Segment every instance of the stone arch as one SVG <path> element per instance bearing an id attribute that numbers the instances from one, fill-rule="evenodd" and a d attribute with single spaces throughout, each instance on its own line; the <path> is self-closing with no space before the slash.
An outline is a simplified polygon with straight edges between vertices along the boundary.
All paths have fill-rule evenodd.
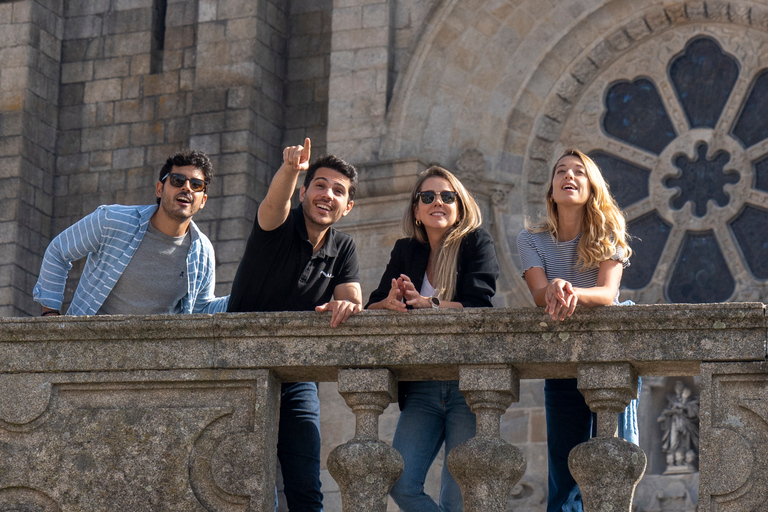
<path id="1" fill-rule="evenodd" d="M 442 0 L 434 8 L 426 23 L 406 70 L 398 78 L 387 114 L 387 128 L 382 145 L 381 157 L 389 159 L 406 158 L 417 154 L 425 160 L 453 161 L 465 149 L 477 149 L 485 155 L 491 167 L 510 164 L 503 154 L 509 152 L 505 142 L 507 127 L 516 107 L 527 102 L 540 103 L 540 99 L 524 98 L 527 83 L 534 79 L 540 80 L 539 63 L 557 43 L 549 34 L 568 33 L 603 4 L 601 0 L 587 1 L 576 7 L 563 3 L 546 5 L 534 0 L 524 0 L 503 2 Z M 522 155 L 525 149 L 521 146 L 513 154 Z"/>

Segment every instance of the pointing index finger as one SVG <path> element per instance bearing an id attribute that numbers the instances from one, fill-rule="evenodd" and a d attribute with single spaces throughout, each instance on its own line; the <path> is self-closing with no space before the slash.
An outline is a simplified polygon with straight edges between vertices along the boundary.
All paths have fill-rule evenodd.
<path id="1" fill-rule="evenodd" d="M 311 152 L 311 141 L 309 138 L 305 138 L 304 145 L 302 149 L 301 156 L 301 161 L 304 162 L 308 162 L 310 158 Z"/>

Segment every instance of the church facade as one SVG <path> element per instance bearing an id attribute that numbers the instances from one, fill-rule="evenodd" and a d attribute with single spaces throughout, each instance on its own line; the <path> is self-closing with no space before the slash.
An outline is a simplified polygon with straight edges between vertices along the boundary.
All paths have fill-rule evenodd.
<path id="1" fill-rule="evenodd" d="M 0 215 L 0 315 L 14 317 L 40 314 L 30 296 L 45 248 L 55 235 L 102 203 L 152 204 L 157 173 L 168 155 L 186 146 L 204 150 L 213 158 L 216 173 L 205 209 L 194 219 L 216 247 L 218 295 L 228 293 L 260 200 L 281 160 L 281 148 L 312 138 L 314 156 L 330 152 L 358 166 L 361 184 L 353 211 L 339 226 L 357 239 L 365 297 L 373 290 L 386 263 L 416 174 L 434 162 L 454 171 L 478 198 L 502 267 L 497 306 L 532 306 L 521 272 L 515 241 L 526 220 L 539 216 L 554 159 L 567 147 L 577 147 L 597 160 L 626 216 L 635 254 L 622 282 L 622 298 L 641 303 L 749 301 L 767 302 L 768 268 L 765 257 L 768 214 L 768 11 L 767 1 L 539 0 L 0 0 L 0 179 L 5 207 Z M 505 436 L 527 449 L 530 470 L 516 492 L 516 510 L 540 510 L 546 491 L 546 454 L 540 382 L 526 383 L 520 401 L 505 416 Z M 643 381 L 641 440 L 649 456 L 648 474 L 661 475 L 667 469 L 658 418 L 677 381 L 656 376 Z M 695 501 L 696 472 L 679 474 L 664 504 L 656 491 L 637 491 L 644 510 L 690 510 Z M 321 393 L 332 401 L 336 386 L 327 383 Z M 79 269 L 74 267 L 68 289 L 71 294 Z M 325 424 L 334 425 L 335 413 L 326 413 Z M 337 395 L 330 411 L 344 408 Z M 697 389 L 691 378 L 683 385 Z"/>

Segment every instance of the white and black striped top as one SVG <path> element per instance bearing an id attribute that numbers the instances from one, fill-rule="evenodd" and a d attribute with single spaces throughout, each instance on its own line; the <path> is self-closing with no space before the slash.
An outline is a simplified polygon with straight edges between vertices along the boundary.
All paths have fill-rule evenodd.
<path id="1" fill-rule="evenodd" d="M 581 234 L 571 241 L 558 242 L 548 231 L 533 233 L 524 230 L 518 235 L 517 244 L 522 263 L 523 277 L 528 269 L 534 267 L 542 267 L 548 280 L 560 278 L 570 282 L 575 287 L 587 288 L 596 286 L 599 268 L 594 268 L 581 272 L 577 269 L 578 255 L 577 250 Z M 625 269 L 629 264 L 629 260 L 624 257 L 624 251 L 619 247 L 611 259 L 623 262 Z M 618 291 L 613 303 L 618 305 Z"/>

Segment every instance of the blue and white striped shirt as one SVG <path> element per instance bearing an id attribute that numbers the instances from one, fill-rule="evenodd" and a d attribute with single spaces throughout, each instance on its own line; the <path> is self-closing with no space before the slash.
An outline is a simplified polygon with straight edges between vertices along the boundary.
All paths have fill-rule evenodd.
<path id="1" fill-rule="evenodd" d="M 595 267 L 581 272 L 577 269 L 578 255 L 577 249 L 582 234 L 569 241 L 559 242 L 547 231 L 534 233 L 524 230 L 518 236 L 517 241 L 518 251 L 521 257 L 523 278 L 527 270 L 533 267 L 538 267 L 543 269 L 548 280 L 558 278 L 568 281 L 575 287 L 586 288 L 596 287 L 599 269 Z M 612 259 L 622 261 L 624 267 L 629 266 L 629 260 L 623 257 L 625 252 L 619 247 Z M 618 304 L 618 291 L 613 303 Z"/>
<path id="2" fill-rule="evenodd" d="M 103 205 L 59 234 L 48 246 L 33 294 L 34 300 L 49 308 L 60 310 L 67 276 L 73 262 L 87 256 L 87 260 L 67 315 L 94 315 L 99 309 L 130 261 L 145 234 L 151 217 L 157 209 L 156 205 L 137 206 Z M 188 284 L 187 293 L 181 300 L 181 313 L 214 313 L 226 310 L 228 297 L 215 298 L 214 294 L 215 280 L 215 257 L 213 248 L 207 237 L 191 221 L 190 225 L 191 243 L 186 259 Z"/>

